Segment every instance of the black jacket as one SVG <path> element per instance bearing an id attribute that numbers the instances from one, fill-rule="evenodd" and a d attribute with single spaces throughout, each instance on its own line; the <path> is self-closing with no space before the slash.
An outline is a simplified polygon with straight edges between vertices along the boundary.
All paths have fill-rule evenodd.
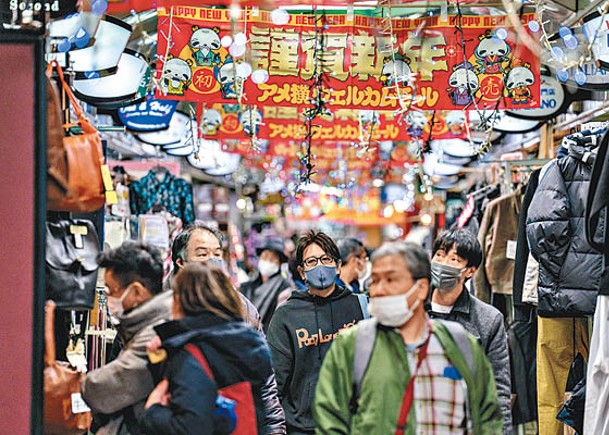
<path id="1" fill-rule="evenodd" d="M 526 221 L 530 205 L 538 186 L 541 168 L 532 172 L 529 179 L 524 196 L 520 211 L 518 226 L 517 244 L 514 269 L 513 289 L 514 309 L 514 318 L 518 321 L 527 321 L 531 316 L 532 305 L 523 302 L 522 299 L 527 266 L 530 252 L 526 235 Z"/>
<path id="2" fill-rule="evenodd" d="M 609 205 L 609 133 L 606 133 L 600 145 L 597 159 L 594 166 L 589 193 L 587 200 L 586 213 L 586 233 L 587 239 L 593 248 L 602 253 L 605 257 L 605 265 L 600 282 L 599 295 L 609 296 L 609 241 L 607 237 L 609 233 L 606 223 L 606 216 Z M 602 234 L 601 239 L 597 237 Z"/>
<path id="3" fill-rule="evenodd" d="M 174 326 L 185 331 L 163 339 L 163 348 L 167 350 L 169 358 L 165 368 L 164 376 L 168 379 L 171 401 L 169 406 L 154 405 L 145 412 L 140 421 L 143 431 L 146 435 L 213 434 L 215 403 L 219 388 L 245 381 L 251 382 L 258 424 L 258 433 L 264 434 L 265 413 L 261 390 L 272 370 L 269 349 L 260 335 L 245 323 L 238 321 L 227 321 L 209 313 L 203 313 L 196 317 L 188 317 Z M 209 378 L 199 363 L 184 347 L 187 343 L 193 343 L 202 351 L 212 370 L 215 381 Z M 167 326 L 157 328 L 160 337 L 164 337 Z"/>
<path id="4" fill-rule="evenodd" d="M 328 298 L 321 298 L 306 292 L 293 292 L 288 301 L 277 309 L 268 330 L 268 341 L 271 349 L 279 393 L 286 416 L 288 433 L 314 433 L 315 425 L 311 410 L 316 384 L 323 359 L 338 331 L 354 326 L 363 316 L 358 297 L 345 288 L 337 285 L 335 290 Z"/>
<path id="5" fill-rule="evenodd" d="M 240 290 L 243 295 L 252 302 L 257 309 L 261 317 L 263 329 L 266 331 L 277 306 L 278 298 L 279 294 L 285 289 L 290 287 L 290 283 L 283 275 L 280 271 L 271 277 L 264 283 L 260 274 L 258 273 L 255 279 L 245 283 L 241 286 Z"/>
<path id="6" fill-rule="evenodd" d="M 593 314 L 603 266 L 603 255 L 592 249 L 586 238 L 584 221 L 585 207 L 595 155 L 590 147 L 572 144 L 566 157 L 552 161 L 540 179 L 538 188 L 531 202 L 527 218 L 527 236 L 533 257 L 540 263 L 538 293 L 539 291 L 538 315 L 545 317 L 579 317 Z"/>

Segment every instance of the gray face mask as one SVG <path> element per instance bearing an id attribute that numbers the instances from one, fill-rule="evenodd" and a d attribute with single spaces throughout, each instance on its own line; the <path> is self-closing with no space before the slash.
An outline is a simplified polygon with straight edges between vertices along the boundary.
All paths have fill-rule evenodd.
<path id="1" fill-rule="evenodd" d="M 432 261 L 431 266 L 431 285 L 441 291 L 448 292 L 454 290 L 457 286 L 461 278 L 461 274 L 465 269 L 456 268 L 451 266 L 440 264 Z"/>

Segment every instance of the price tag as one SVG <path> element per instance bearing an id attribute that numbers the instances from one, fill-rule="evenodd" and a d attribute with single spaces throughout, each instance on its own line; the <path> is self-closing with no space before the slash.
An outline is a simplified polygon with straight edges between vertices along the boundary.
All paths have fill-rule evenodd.
<path id="1" fill-rule="evenodd" d="M 72 395 L 71 393 L 72 412 L 73 414 L 77 414 L 91 411 L 91 410 L 83 399 L 80 393 L 73 393 Z"/>
<path id="2" fill-rule="evenodd" d="M 506 258 L 511 260 L 515 260 L 516 258 L 517 241 L 513 240 L 508 240 L 507 244 L 506 253 Z"/>
<path id="3" fill-rule="evenodd" d="M 87 226 L 77 225 L 70 225 L 70 233 L 73 235 L 80 234 L 78 235 L 84 236 L 88 235 L 88 228 Z"/>

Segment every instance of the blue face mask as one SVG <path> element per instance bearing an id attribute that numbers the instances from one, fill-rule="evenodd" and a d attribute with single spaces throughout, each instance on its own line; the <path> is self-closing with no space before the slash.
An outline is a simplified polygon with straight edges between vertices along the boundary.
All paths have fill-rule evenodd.
<path id="1" fill-rule="evenodd" d="M 328 266 L 318 265 L 318 266 L 308 271 L 304 271 L 306 279 L 306 284 L 315 289 L 323 290 L 329 287 L 335 283 L 337 276 L 337 270 L 336 266 Z"/>
<path id="2" fill-rule="evenodd" d="M 210 264 L 211 264 L 215 265 L 221 268 L 225 267 L 224 266 L 224 260 L 220 258 L 214 257 L 212 257 L 207 260 Z"/>

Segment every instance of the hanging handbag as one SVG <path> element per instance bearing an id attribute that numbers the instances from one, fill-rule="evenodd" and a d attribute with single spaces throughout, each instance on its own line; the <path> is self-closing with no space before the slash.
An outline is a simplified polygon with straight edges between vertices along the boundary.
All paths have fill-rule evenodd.
<path id="1" fill-rule="evenodd" d="M 52 301 L 47 301 L 45 308 L 45 355 L 44 384 L 44 435 L 71 435 L 81 434 L 90 427 L 92 419 L 91 412 L 84 406 L 80 394 L 80 387 L 84 374 L 70 368 L 68 363 L 57 362 L 55 356 L 54 317 L 55 305 Z"/>
<path id="2" fill-rule="evenodd" d="M 51 76 L 52 70 L 56 70 L 64 91 L 69 98 L 78 119 L 75 125 L 80 128 L 82 134 L 63 137 L 61 145 L 57 140 L 48 140 L 47 157 L 48 162 L 47 203 L 47 209 L 53 211 L 75 212 L 82 213 L 93 212 L 101 208 L 105 201 L 105 192 L 102 175 L 103 155 L 100 135 L 84 115 L 80 105 L 65 80 L 61 66 L 55 61 L 50 61 L 47 70 L 47 77 Z M 54 113 L 58 100 L 51 92 L 49 99 L 50 107 L 49 119 L 52 123 L 47 126 L 55 129 L 57 117 Z M 56 132 L 48 132 L 55 138 Z"/>
<path id="3" fill-rule="evenodd" d="M 84 220 L 61 220 L 57 222 L 46 222 L 46 279 L 47 299 L 52 299 L 56 304 L 58 308 L 69 310 L 88 310 L 94 307 L 98 265 L 97 258 L 100 251 L 99 246 L 98 235 L 91 221 Z"/>

